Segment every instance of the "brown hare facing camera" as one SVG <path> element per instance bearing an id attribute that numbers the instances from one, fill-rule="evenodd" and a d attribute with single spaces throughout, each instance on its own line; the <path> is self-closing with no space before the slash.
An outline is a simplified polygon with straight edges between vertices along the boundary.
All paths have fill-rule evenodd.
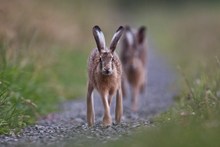
<path id="1" fill-rule="evenodd" d="M 87 118 L 88 126 L 93 126 L 95 121 L 93 98 L 93 90 L 96 89 L 99 93 L 101 96 L 102 102 L 104 107 L 103 126 L 108 126 L 112 124 L 112 121 L 110 113 L 110 107 L 113 95 L 116 93 L 115 119 L 116 123 L 120 123 L 123 111 L 121 84 L 122 70 L 122 68 L 120 60 L 118 56 L 115 52 L 116 47 L 119 40 L 123 33 L 124 28 L 121 26 L 118 28 L 111 41 L 110 46 L 108 49 L 107 46 L 106 48 L 104 35 L 99 26 L 94 26 L 93 29 L 93 35 L 96 42 L 97 48 L 92 51 L 89 58 L 88 63 L 88 76 L 89 80 L 88 80 L 87 103 Z"/>
<path id="2" fill-rule="evenodd" d="M 144 91 L 144 89 L 146 82 L 146 74 L 147 54 L 147 43 L 145 37 L 146 27 L 143 26 L 139 28 L 136 32 L 133 30 L 128 26 L 125 27 L 124 37 L 122 42 L 122 46 L 121 50 L 120 57 L 123 67 L 124 75 L 123 74 L 122 87 L 123 95 L 126 96 L 125 85 L 125 81 L 123 80 L 127 80 L 132 90 L 131 91 L 131 99 L 132 103 L 131 104 L 131 108 L 134 112 L 138 110 L 138 100 L 140 93 Z"/>

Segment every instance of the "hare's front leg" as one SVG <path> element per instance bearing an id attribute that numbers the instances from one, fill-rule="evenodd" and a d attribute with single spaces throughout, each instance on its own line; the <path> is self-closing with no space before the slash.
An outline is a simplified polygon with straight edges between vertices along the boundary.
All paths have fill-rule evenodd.
<path id="1" fill-rule="evenodd" d="M 126 75 L 122 76 L 121 84 L 122 88 L 122 92 L 123 98 L 126 98 L 127 95 L 126 94 L 125 79 L 126 80 L 125 76 Z"/>
<path id="2" fill-rule="evenodd" d="M 132 104 L 131 108 L 133 112 L 136 112 L 138 109 L 138 96 L 140 91 L 140 87 L 136 87 L 138 86 L 132 88 L 132 98 L 131 102 L 132 100 Z"/>
<path id="3" fill-rule="evenodd" d="M 94 88 L 91 84 L 91 83 L 88 84 L 87 99 L 87 120 L 88 126 L 93 126 L 94 124 L 95 117 L 94 112 L 93 96 L 93 92 Z"/>
<path id="4" fill-rule="evenodd" d="M 140 92 L 143 93 L 144 93 L 146 89 L 145 89 L 147 85 L 147 77 L 144 76 L 143 81 L 143 82 L 140 87 Z M 145 74 L 145 73 L 144 72 L 144 74 Z"/>
<path id="5" fill-rule="evenodd" d="M 116 102 L 115 115 L 115 119 L 116 123 L 120 123 L 121 122 L 121 118 L 123 113 L 123 106 L 122 91 L 120 87 L 117 91 L 116 98 Z"/>
<path id="6" fill-rule="evenodd" d="M 103 124 L 103 126 L 110 126 L 112 123 L 112 121 L 110 113 L 110 106 L 108 100 L 108 96 L 105 94 L 103 94 L 101 95 L 104 108 Z"/>

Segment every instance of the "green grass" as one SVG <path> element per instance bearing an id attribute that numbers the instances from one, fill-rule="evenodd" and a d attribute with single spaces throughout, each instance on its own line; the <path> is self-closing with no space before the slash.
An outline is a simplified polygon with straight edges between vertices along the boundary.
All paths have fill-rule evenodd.
<path id="1" fill-rule="evenodd" d="M 1 57 L 0 80 L 0 109 L 1 107 L 0 116 L 0 134 L 4 134 L 10 131 L 16 132 L 17 131 L 28 124 L 32 123 L 38 118 L 42 115 L 47 113 L 55 109 L 55 105 L 58 99 L 56 94 L 52 88 L 48 87 L 47 80 L 48 75 L 43 71 L 39 71 L 39 68 L 33 63 L 34 61 L 30 59 L 32 58 L 26 59 L 18 57 L 15 62 L 8 61 L 5 50 L 8 50 L 8 46 L 2 45 L 6 43 L 2 42 L 1 41 L 1 45 L 0 49 L 1 53 Z"/>
<path id="2" fill-rule="evenodd" d="M 66 98 L 70 99 L 74 98 L 78 98 L 84 96 L 86 91 L 86 86 L 87 80 L 86 82 L 87 76 L 87 65 L 88 51 L 82 50 L 68 50 L 62 51 L 59 49 L 56 50 L 57 55 L 56 60 L 57 58 L 56 64 L 53 71 L 54 73 L 54 79 L 60 87 L 57 88 L 58 92 L 59 90 L 59 95 L 61 95 Z"/>
<path id="3" fill-rule="evenodd" d="M 170 146 L 175 147 L 173 146 L 186 147 L 196 147 L 207 146 L 218 147 L 220 142 L 218 138 L 219 138 L 219 134 L 220 128 L 208 128 L 199 126 L 196 124 L 193 126 L 189 125 L 185 126 L 181 125 L 177 125 L 174 123 L 170 123 L 167 125 L 162 126 L 164 127 L 150 128 L 144 129 L 144 133 L 135 133 L 131 139 L 124 138 L 124 139 L 114 143 L 114 142 L 107 145 L 105 146 L 113 146 L 117 147 L 124 146 L 137 147 L 135 146 L 146 147 L 163 146 L 167 147 Z"/>
<path id="4" fill-rule="evenodd" d="M 0 43 L 1 60 L 0 63 L 0 106 L 1 110 L 0 113 L 0 134 L 6 134 L 10 132 L 16 132 L 23 127 L 34 122 L 43 115 L 47 115 L 50 112 L 57 110 L 58 103 L 64 100 L 70 99 L 79 98 L 85 95 L 86 81 L 86 71 L 88 51 L 84 50 L 77 50 L 65 49 L 61 50 L 61 47 L 52 47 L 47 49 L 41 48 L 37 51 L 34 49 L 29 50 L 26 48 L 21 48 L 21 53 L 17 53 L 13 51 L 12 57 L 8 58 L 11 49 L 7 46 L 5 40 Z M 18 56 L 14 56 L 15 53 Z M 43 49 L 44 53 L 42 54 Z"/>

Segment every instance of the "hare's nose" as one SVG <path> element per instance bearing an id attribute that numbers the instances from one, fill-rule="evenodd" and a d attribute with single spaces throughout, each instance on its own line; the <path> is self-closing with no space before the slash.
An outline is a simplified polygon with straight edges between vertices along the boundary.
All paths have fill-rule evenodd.
<path id="1" fill-rule="evenodd" d="M 106 71 L 110 71 L 110 68 L 109 67 L 105 67 L 104 70 Z"/>

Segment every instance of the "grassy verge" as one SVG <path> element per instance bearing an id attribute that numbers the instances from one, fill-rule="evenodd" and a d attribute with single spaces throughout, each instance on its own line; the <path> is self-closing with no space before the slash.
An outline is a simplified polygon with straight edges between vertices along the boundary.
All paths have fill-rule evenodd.
<path id="1" fill-rule="evenodd" d="M 29 54 L 27 58 L 21 57 L 21 55 L 17 56 L 9 61 L 7 58 L 9 48 L 3 40 L 0 44 L 1 45 L 0 49 L 1 55 L 0 53 L 1 58 L 0 65 L 1 63 L 0 72 L 0 109 L 1 107 L 0 116 L 0 134 L 8 133 L 10 131 L 16 131 L 20 128 L 25 126 L 30 123 L 34 122 L 40 115 L 45 113 L 54 109 L 54 102 L 56 102 L 56 95 L 53 91 L 52 88 L 48 87 L 47 80 L 47 76 L 48 77 L 47 73 L 42 71 L 41 67 L 35 66 L 33 56 Z M 22 56 L 24 55 L 22 52 Z M 21 50 L 24 51 L 24 49 Z"/>
<path id="2" fill-rule="evenodd" d="M 65 99 L 79 98 L 84 96 L 85 94 L 87 81 L 86 80 L 87 74 L 86 76 L 87 68 L 87 59 L 89 52 L 85 50 L 69 50 L 63 51 L 59 49 L 56 49 L 57 60 L 56 64 L 53 68 L 54 75 L 54 79 L 53 79 L 55 83 L 51 83 L 60 86 L 57 89 L 58 95 L 65 97 Z"/>
<path id="3" fill-rule="evenodd" d="M 0 49 L 1 55 L 0 82 L 0 134 L 3 134 L 11 132 L 17 132 L 21 128 L 25 126 L 34 122 L 43 115 L 45 115 L 50 112 L 57 110 L 57 104 L 64 100 L 71 99 L 83 96 L 85 92 L 86 82 L 86 69 L 87 53 L 86 51 L 72 50 L 67 49 L 63 51 L 59 48 L 55 48 L 47 49 L 47 53 L 42 54 L 40 53 L 28 54 L 24 53 L 21 54 L 22 57 L 18 57 L 12 62 L 11 60 L 7 59 L 7 55 L 10 49 L 2 43 Z M 28 50 L 24 48 L 20 50 L 27 52 L 26 51 Z M 40 52 L 43 50 L 40 48 Z"/>

